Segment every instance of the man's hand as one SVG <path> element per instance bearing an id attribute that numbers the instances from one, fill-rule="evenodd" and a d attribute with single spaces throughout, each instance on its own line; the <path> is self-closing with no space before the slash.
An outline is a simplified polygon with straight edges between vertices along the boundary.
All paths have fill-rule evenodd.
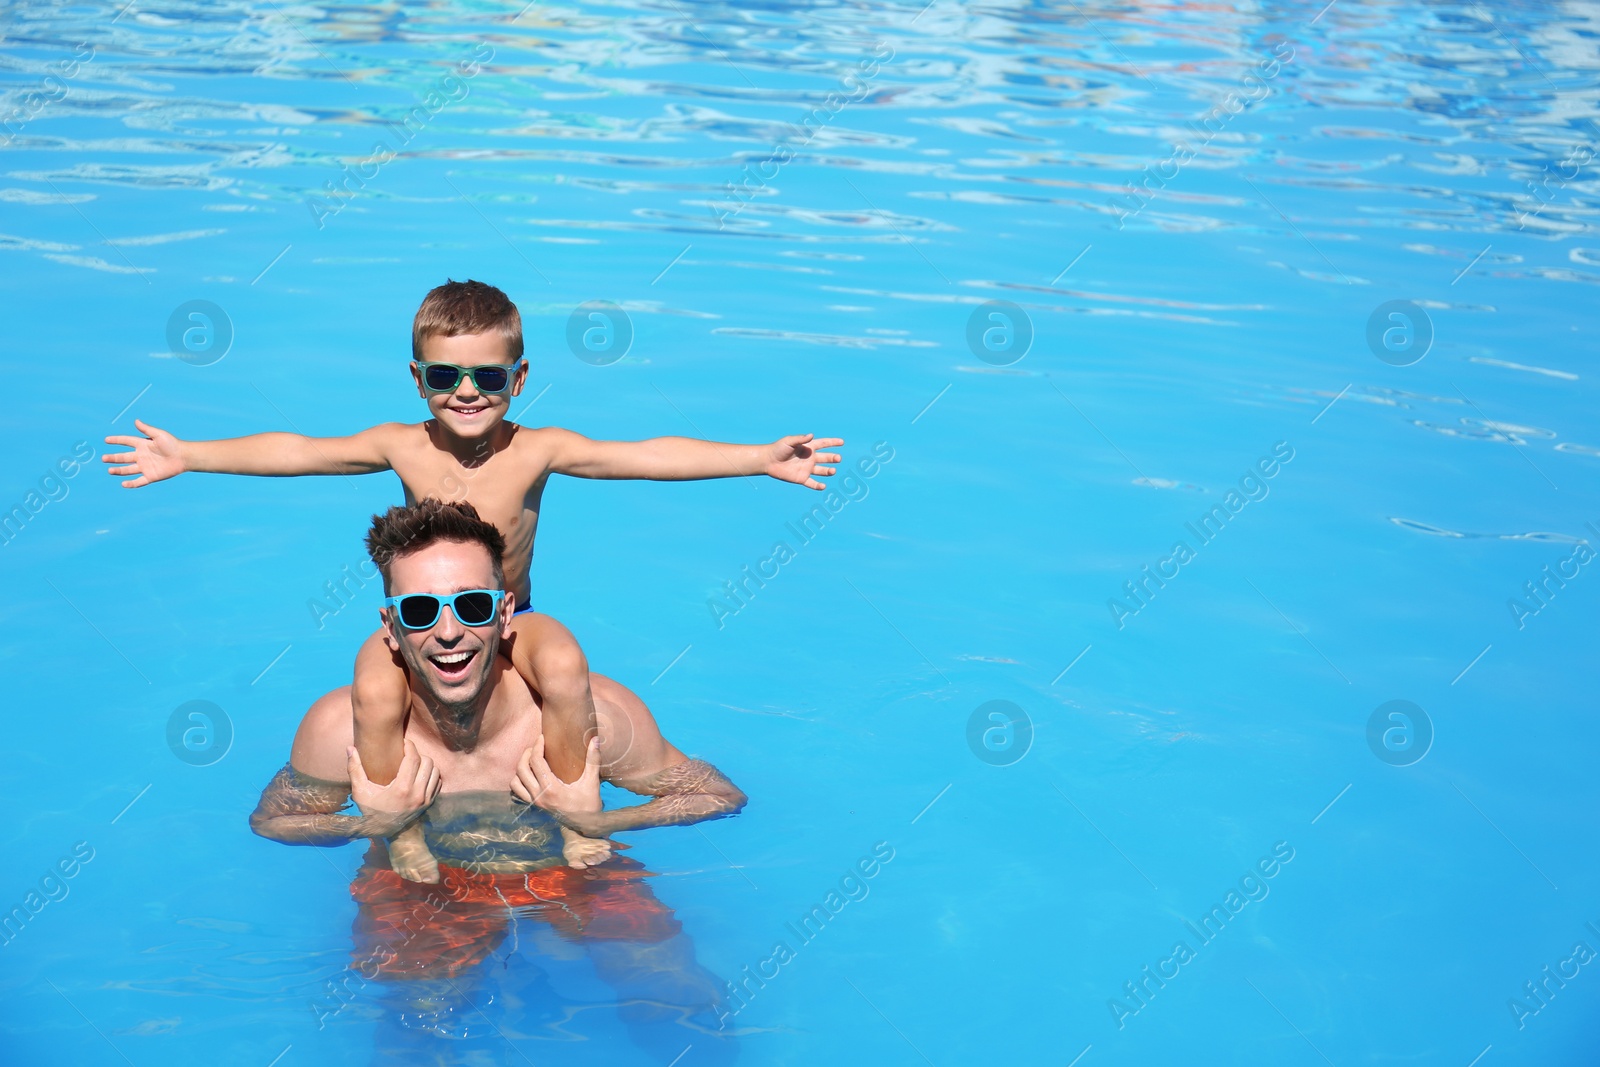
<path id="1" fill-rule="evenodd" d="M 545 741 L 541 734 L 534 747 L 524 750 L 510 789 L 518 798 L 558 816 L 599 813 L 602 808 L 599 788 L 600 776 L 600 744 L 598 736 L 592 737 L 586 749 L 584 771 L 576 781 L 570 784 L 563 781 L 550 769 L 545 759 Z"/>
<path id="2" fill-rule="evenodd" d="M 816 451 L 841 446 L 844 440 L 830 438 L 815 440 L 813 434 L 785 436 L 767 448 L 766 473 L 779 480 L 798 484 L 821 491 L 826 485 L 815 476 L 827 477 L 835 474 L 835 467 L 822 465 L 840 462 L 841 458 L 837 453 Z"/>
<path id="3" fill-rule="evenodd" d="M 103 455 L 102 460 L 109 464 L 122 464 L 108 468 L 108 473 L 115 476 L 135 475 L 121 483 L 125 488 L 135 488 L 172 477 L 187 470 L 183 458 L 184 442 L 167 432 L 144 423 L 136 418 L 135 426 L 146 437 L 120 436 L 109 436 L 104 439 L 107 444 L 129 447 L 135 451 Z"/>
<path id="4" fill-rule="evenodd" d="M 367 778 L 356 748 L 350 745 L 347 752 L 351 797 L 362 812 L 362 837 L 389 837 L 403 829 L 435 799 L 441 786 L 440 775 L 431 758 L 418 755 L 414 743 L 408 740 L 404 744 L 404 754 L 393 782 L 383 786 L 376 785 Z"/>
<path id="5" fill-rule="evenodd" d="M 548 812 L 560 821 L 564 857 L 571 868 L 583 868 L 600 864 L 611 856 L 614 844 L 604 839 L 604 832 L 598 823 L 602 807 L 599 789 L 600 745 L 598 736 L 592 737 L 586 748 L 584 771 L 574 783 L 566 783 L 550 769 L 545 759 L 545 742 L 542 734 L 533 747 L 524 751 L 511 787 L 515 796 Z"/>

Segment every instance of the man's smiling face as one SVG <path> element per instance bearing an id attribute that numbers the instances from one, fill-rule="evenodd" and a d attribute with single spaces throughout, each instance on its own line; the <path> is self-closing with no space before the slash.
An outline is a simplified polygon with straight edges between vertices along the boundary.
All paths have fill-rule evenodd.
<path id="1" fill-rule="evenodd" d="M 470 374 L 462 374 L 453 392 L 430 393 L 423 386 L 416 362 L 410 366 L 420 394 L 427 399 L 431 413 L 445 429 L 461 438 L 474 439 L 491 433 L 506 417 L 511 397 L 520 393 L 526 376 L 526 365 L 522 364 L 512 373 L 510 390 L 497 394 L 480 392 Z M 490 330 L 484 333 L 428 336 L 421 342 L 422 362 L 451 364 L 466 368 L 489 365 L 510 366 L 512 362 L 506 337 Z"/>
<path id="2" fill-rule="evenodd" d="M 490 677 L 501 640 L 508 635 L 513 606 L 510 597 L 504 597 L 493 620 L 485 626 L 463 626 L 451 607 L 445 606 L 431 628 L 413 631 L 400 626 L 394 615 L 399 607 L 385 608 L 385 639 L 391 649 L 400 653 L 410 670 L 414 684 L 439 704 L 460 707 L 477 701 Z M 438 541 L 420 550 L 396 557 L 389 566 L 389 596 L 397 597 L 420 593 L 444 596 L 468 590 L 501 588 L 489 551 L 477 543 Z"/>

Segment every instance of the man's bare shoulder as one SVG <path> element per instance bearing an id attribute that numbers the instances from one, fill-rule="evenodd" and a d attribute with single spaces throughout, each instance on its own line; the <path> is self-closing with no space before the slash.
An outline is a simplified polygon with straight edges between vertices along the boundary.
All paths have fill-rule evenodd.
<path id="1" fill-rule="evenodd" d="M 686 757 L 662 735 L 656 720 L 646 704 L 631 690 L 610 678 L 596 673 L 590 673 L 591 688 L 600 727 L 601 743 L 602 777 L 626 787 L 628 782 L 640 780 L 684 761 Z"/>
<path id="2" fill-rule="evenodd" d="M 291 765 L 300 773 L 328 781 L 349 782 L 347 751 L 353 743 L 353 726 L 351 687 L 345 686 L 329 692 L 314 703 L 303 718 L 295 736 L 291 752 Z"/>

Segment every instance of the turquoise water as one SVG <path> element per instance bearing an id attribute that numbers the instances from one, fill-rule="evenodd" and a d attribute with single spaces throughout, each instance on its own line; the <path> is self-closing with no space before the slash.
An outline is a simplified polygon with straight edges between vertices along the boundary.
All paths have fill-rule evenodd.
<path id="1" fill-rule="evenodd" d="M 136 0 L 131 6 L 15 4 L 4 14 L 3 245 L 9 399 L 5 545 L 9 757 L 1 907 L 26 911 L 3 946 L 0 1059 L 17 1064 L 676 1063 L 1585 1064 L 1600 1044 L 1600 867 L 1594 843 L 1595 661 L 1600 438 L 1595 412 L 1597 13 L 1582 4 L 890 5 L 202 5 Z M 621 439 L 675 433 L 751 442 L 803 431 L 845 437 L 847 460 L 878 459 L 797 535 L 818 497 L 775 482 L 553 485 L 534 569 L 535 597 L 576 632 L 594 665 L 641 692 L 676 745 L 718 765 L 753 798 L 738 819 L 626 835 L 680 928 L 676 973 L 746 983 L 720 1035 L 701 1012 L 640 1020 L 648 963 L 559 938 L 533 914 L 454 990 L 354 982 L 330 1014 L 327 989 L 350 974 L 358 849 L 290 849 L 249 835 L 245 820 L 312 699 L 345 680 L 382 594 L 356 577 L 367 516 L 400 498 L 391 476 L 274 481 L 192 476 L 131 492 L 79 460 L 138 418 L 188 438 L 288 429 L 323 435 L 424 415 L 406 376 L 410 318 L 425 291 L 451 276 L 498 283 L 521 305 L 532 366 L 521 421 Z M 878 848 L 892 852 L 807 942 L 790 930 Z"/>

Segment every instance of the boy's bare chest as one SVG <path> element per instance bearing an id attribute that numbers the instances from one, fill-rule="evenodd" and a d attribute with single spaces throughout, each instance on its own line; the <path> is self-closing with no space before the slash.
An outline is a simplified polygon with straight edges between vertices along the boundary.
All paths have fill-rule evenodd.
<path id="1" fill-rule="evenodd" d="M 453 456 L 430 449 L 411 456 L 397 458 L 393 465 L 405 488 L 407 504 L 431 497 L 442 500 L 470 502 L 484 519 L 494 525 L 514 544 L 530 537 L 537 520 L 545 480 L 543 471 L 532 469 L 513 455 L 502 453 L 475 465 L 463 464 Z"/>

